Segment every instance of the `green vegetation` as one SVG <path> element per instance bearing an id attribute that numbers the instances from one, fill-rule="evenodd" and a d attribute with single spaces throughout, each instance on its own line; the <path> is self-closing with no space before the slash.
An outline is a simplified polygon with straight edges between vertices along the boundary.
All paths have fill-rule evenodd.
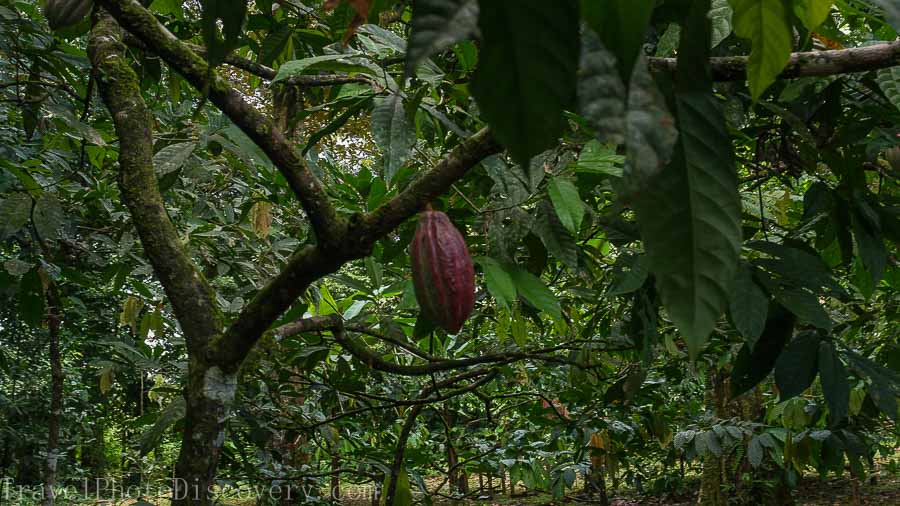
<path id="1" fill-rule="evenodd" d="M 92 504 L 105 500 L 134 505 L 443 504 L 900 504 L 900 338 L 900 37 L 900 9 L 894 0 L 199 0 L 0 0 L 0 504 Z M 421 210 L 434 209 L 434 228 L 422 233 L 414 266 L 409 251 Z"/>

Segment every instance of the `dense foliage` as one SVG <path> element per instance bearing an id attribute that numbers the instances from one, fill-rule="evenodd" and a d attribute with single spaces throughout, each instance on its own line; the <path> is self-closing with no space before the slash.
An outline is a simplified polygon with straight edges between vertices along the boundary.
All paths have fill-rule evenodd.
<path id="1" fill-rule="evenodd" d="M 0 492 L 51 505 L 85 495 L 139 497 L 152 503 L 229 504 L 251 489 L 257 504 L 321 503 L 379 488 L 384 505 L 522 492 L 595 495 L 602 503 L 617 489 L 659 496 L 699 493 L 700 504 L 787 503 L 802 480 L 849 475 L 857 485 L 873 474 L 898 473 L 900 370 L 900 262 L 900 8 L 894 0 L 339 0 L 278 1 L 0 0 L 0 481 Z M 417 304 L 409 246 L 426 204 L 446 214 L 463 235 L 476 269 L 475 309 L 458 334 L 447 334 Z"/>

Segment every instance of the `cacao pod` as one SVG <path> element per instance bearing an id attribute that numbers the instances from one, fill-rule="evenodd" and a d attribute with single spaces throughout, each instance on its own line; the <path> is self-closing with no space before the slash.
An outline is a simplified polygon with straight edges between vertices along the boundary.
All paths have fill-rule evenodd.
<path id="1" fill-rule="evenodd" d="M 77 24 L 89 14 L 93 4 L 93 0 L 47 0 L 46 6 L 44 12 L 51 29 L 55 30 L 68 27 Z"/>
<path id="2" fill-rule="evenodd" d="M 458 333 L 471 313 L 474 306 L 475 293 L 474 278 L 474 267 L 463 237 L 443 212 L 428 210 L 420 213 L 418 225 L 411 246 L 412 273 L 416 298 L 422 310 L 438 326 L 452 334 Z"/>

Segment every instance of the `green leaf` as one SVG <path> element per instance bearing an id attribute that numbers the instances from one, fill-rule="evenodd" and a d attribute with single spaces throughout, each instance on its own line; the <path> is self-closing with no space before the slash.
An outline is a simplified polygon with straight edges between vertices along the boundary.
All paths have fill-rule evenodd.
<path id="1" fill-rule="evenodd" d="M 809 31 L 814 31 L 824 22 L 829 15 L 833 0 L 791 0 L 794 12 L 797 17 Z"/>
<path id="2" fill-rule="evenodd" d="M 853 234 L 856 242 L 859 255 L 874 284 L 877 286 L 883 275 L 887 264 L 888 257 L 888 253 L 880 230 L 867 221 L 859 212 L 855 211 L 851 213 L 851 221 L 853 228 Z"/>
<path id="3" fill-rule="evenodd" d="M 817 332 L 804 332 L 799 334 L 789 343 L 776 362 L 775 373 L 775 380 L 780 392 L 780 399 L 784 401 L 802 394 L 812 383 L 817 373 L 817 359 L 820 340 Z"/>
<path id="4" fill-rule="evenodd" d="M 142 433 L 140 439 L 140 454 L 144 456 L 157 447 L 161 441 L 167 429 L 185 417 L 186 407 L 184 396 L 176 395 L 172 400 L 160 413 L 153 425 Z"/>
<path id="5" fill-rule="evenodd" d="M 458 42 L 469 39 L 477 32 L 479 8 L 477 0 L 418 0 L 414 3 L 411 24 L 411 28 L 406 55 L 406 75 L 412 75 L 417 67 L 430 56 L 439 52 Z"/>
<path id="6" fill-rule="evenodd" d="M 793 315 L 777 304 L 771 304 L 769 310 L 769 314 L 764 331 L 756 345 L 751 348 L 749 344 L 744 344 L 740 350 L 734 362 L 731 377 L 731 394 L 732 398 L 747 392 L 768 376 L 774 367 L 781 352 L 793 333 L 795 319 Z"/>
<path id="7" fill-rule="evenodd" d="M 568 231 L 577 236 L 585 213 L 584 205 L 581 199 L 577 188 L 571 179 L 557 176 L 551 181 L 548 188 L 548 192 L 554 208 L 559 219 L 562 224 Z"/>
<path id="8" fill-rule="evenodd" d="M 372 114 L 372 132 L 376 143 L 382 152 L 383 158 L 384 180 L 389 186 L 393 177 L 408 159 L 415 142 L 415 128 L 408 116 L 401 96 L 397 94 L 392 94 L 386 97 L 376 97 Z"/>
<path id="9" fill-rule="evenodd" d="M 628 83 L 645 41 L 645 34 L 650 22 L 655 2 L 645 1 L 617 0 L 609 0 L 602 2 L 594 0 L 582 0 L 581 4 L 583 16 L 587 23 L 599 36 L 603 43 L 615 56 L 618 62 L 619 73 L 623 82 Z"/>
<path id="10" fill-rule="evenodd" d="M 559 301 L 554 293 L 544 284 L 542 280 L 529 272 L 521 268 L 515 267 L 509 272 L 520 296 L 525 299 L 528 303 L 536 308 L 549 314 L 555 318 L 561 318 L 561 309 Z"/>
<path id="11" fill-rule="evenodd" d="M 558 217 L 552 203 L 548 200 L 543 200 L 537 209 L 535 219 L 533 223 L 532 230 L 541 240 L 548 252 L 572 269 L 577 269 L 578 263 L 578 246 L 575 239 L 565 227 Z"/>
<path id="12" fill-rule="evenodd" d="M 28 221 L 31 213 L 32 203 L 31 197 L 25 193 L 17 193 L 11 195 L 0 203 L 0 241 L 17 233 Z"/>
<path id="13" fill-rule="evenodd" d="M 772 291 L 774 298 L 780 303 L 801 319 L 814 325 L 819 328 L 826 330 L 830 330 L 833 326 L 833 322 L 828 314 L 822 306 L 815 294 L 806 290 L 787 288 L 783 287 Z"/>
<path id="14" fill-rule="evenodd" d="M 398 474 L 393 503 L 389 506 L 412 506 L 413 502 L 413 498 L 407 473 L 405 469 L 401 468 Z M 385 492 L 389 489 L 391 477 L 391 473 L 386 473 L 382 489 L 383 493 L 380 505 L 385 506 L 387 495 Z"/>
<path id="15" fill-rule="evenodd" d="M 574 170 L 579 173 L 604 174 L 616 177 L 622 177 L 623 173 L 622 166 L 625 159 L 623 156 L 617 154 L 614 146 L 602 143 L 596 140 L 591 140 L 585 144 L 575 164 Z"/>
<path id="16" fill-rule="evenodd" d="M 39 271 L 39 267 L 35 268 L 23 275 L 19 286 L 18 305 L 18 313 L 20 318 L 27 324 L 33 327 L 39 327 L 45 316 L 45 307 L 44 286 Z"/>
<path id="17" fill-rule="evenodd" d="M 889 68 L 878 70 L 876 80 L 883 93 L 898 111 L 900 111 L 900 67 L 895 66 Z"/>
<path id="18" fill-rule="evenodd" d="M 246 15 L 248 2 L 244 0 L 201 0 L 202 12 L 202 21 L 201 25 L 204 41 L 207 48 L 207 58 L 211 68 L 222 62 L 227 54 L 238 46 Z M 218 23 L 220 19 L 222 23 L 221 36 Z"/>
<path id="19" fill-rule="evenodd" d="M 516 299 L 516 288 L 512 278 L 499 262 L 489 257 L 480 257 L 475 260 L 482 266 L 485 276 L 485 280 L 488 290 L 498 303 L 498 304 L 509 311 Z"/>
<path id="20" fill-rule="evenodd" d="M 562 111 L 572 108 L 575 99 L 576 75 L 579 58 L 579 24 L 577 0 L 481 0 L 479 24 L 482 35 L 480 62 L 469 86 L 485 119 L 500 143 L 507 147 L 514 159 L 522 165 L 527 165 L 528 159 L 554 145 L 567 125 Z"/>
<path id="21" fill-rule="evenodd" d="M 266 65 L 270 65 L 282 52 L 293 34 L 293 27 L 289 24 L 282 24 L 276 29 L 268 34 L 261 45 L 260 58 L 260 63 Z"/>
<path id="22" fill-rule="evenodd" d="M 764 449 L 758 436 L 754 436 L 748 444 L 747 453 L 748 460 L 754 468 L 758 468 L 761 464 L 764 456 Z"/>
<path id="23" fill-rule="evenodd" d="M 847 371 L 831 343 L 827 341 L 822 341 L 819 346 L 818 353 L 818 364 L 823 392 L 829 409 L 832 425 L 837 425 L 848 416 L 849 406 L 850 387 L 847 375 Z"/>
<path id="24" fill-rule="evenodd" d="M 729 313 L 736 328 L 752 347 L 754 345 L 764 330 L 768 309 L 768 298 L 761 288 L 754 282 L 752 268 L 746 264 L 739 267 L 729 298 Z"/>
<path id="25" fill-rule="evenodd" d="M 597 35 L 591 31 L 585 31 L 582 38 L 582 51 L 577 86 L 578 110 L 589 126 L 595 130 L 598 139 L 618 145 L 624 143 L 625 127 L 625 103 L 627 92 L 624 84 L 618 73 L 615 56 L 605 48 Z"/>
<path id="26" fill-rule="evenodd" d="M 356 56 L 350 56 L 343 54 L 330 54 L 290 61 L 286 62 L 279 67 L 276 77 L 272 80 L 273 83 L 285 80 L 295 76 L 302 75 L 314 74 L 324 71 L 329 71 L 372 74 L 374 71 L 371 65 L 367 64 L 362 57 Z"/>
<path id="27" fill-rule="evenodd" d="M 655 274 L 660 295 L 669 315 L 686 339 L 691 357 L 696 357 L 726 306 L 738 263 L 741 244 L 740 212 L 741 206 L 731 141 L 725 126 L 724 117 L 713 94 L 708 64 L 708 24 L 701 3 L 695 3 L 695 11 L 683 33 L 678 65 L 678 75 L 692 75 L 692 80 L 680 80 L 676 91 L 677 119 L 680 135 L 672 162 L 636 200 L 635 205 L 650 269 Z"/>
<path id="28" fill-rule="evenodd" d="M 712 0 L 711 8 L 708 16 L 711 22 L 712 28 L 711 42 L 710 46 L 714 48 L 719 45 L 722 41 L 730 35 L 732 31 L 732 18 L 733 12 L 727 0 Z"/>
<path id="29" fill-rule="evenodd" d="M 55 195 L 46 191 L 40 196 L 35 205 L 33 216 L 35 229 L 42 240 L 54 240 L 60 238 L 60 233 L 65 222 L 65 214 L 59 201 Z"/>
<path id="30" fill-rule="evenodd" d="M 614 276 L 614 280 L 605 295 L 614 296 L 626 294 L 636 291 L 643 285 L 648 276 L 648 271 L 646 265 L 646 259 L 645 255 L 630 254 L 623 254 L 617 258 L 612 270 Z"/>
<path id="31" fill-rule="evenodd" d="M 740 37 L 751 40 L 752 48 L 747 67 L 748 80 L 752 98 L 756 101 L 782 71 L 790 58 L 793 34 L 784 0 L 730 0 L 734 12 L 733 17 L 734 31 Z"/>

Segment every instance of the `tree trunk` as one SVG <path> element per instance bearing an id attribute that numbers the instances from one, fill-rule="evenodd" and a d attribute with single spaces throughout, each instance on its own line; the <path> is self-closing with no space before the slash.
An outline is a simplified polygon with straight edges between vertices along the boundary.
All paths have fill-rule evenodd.
<path id="1" fill-rule="evenodd" d="M 50 343 L 49 355 L 51 370 L 51 406 L 48 424 L 48 436 L 47 455 L 45 463 L 42 506 L 55 506 L 55 491 L 59 453 L 59 439 L 64 377 L 62 368 L 60 348 L 60 309 L 59 300 L 54 292 L 55 288 L 51 286 L 48 290 L 47 302 L 48 301 L 47 315 Z"/>
<path id="2" fill-rule="evenodd" d="M 216 470 L 225 436 L 224 427 L 228 407 L 233 400 L 237 376 L 224 374 L 218 367 L 203 364 L 193 358 L 190 363 L 188 383 L 185 391 L 186 407 L 185 421 L 181 449 L 176 466 L 176 477 L 173 484 L 172 506 L 178 506 L 191 504 L 205 506 L 212 504 L 212 495 Z"/>
<path id="3" fill-rule="evenodd" d="M 331 469 L 334 474 L 331 476 L 330 491 L 329 490 L 332 503 L 339 503 L 341 497 L 340 474 L 336 472 L 340 467 L 340 455 L 337 443 L 335 443 L 335 448 L 332 449 L 331 464 Z"/>

